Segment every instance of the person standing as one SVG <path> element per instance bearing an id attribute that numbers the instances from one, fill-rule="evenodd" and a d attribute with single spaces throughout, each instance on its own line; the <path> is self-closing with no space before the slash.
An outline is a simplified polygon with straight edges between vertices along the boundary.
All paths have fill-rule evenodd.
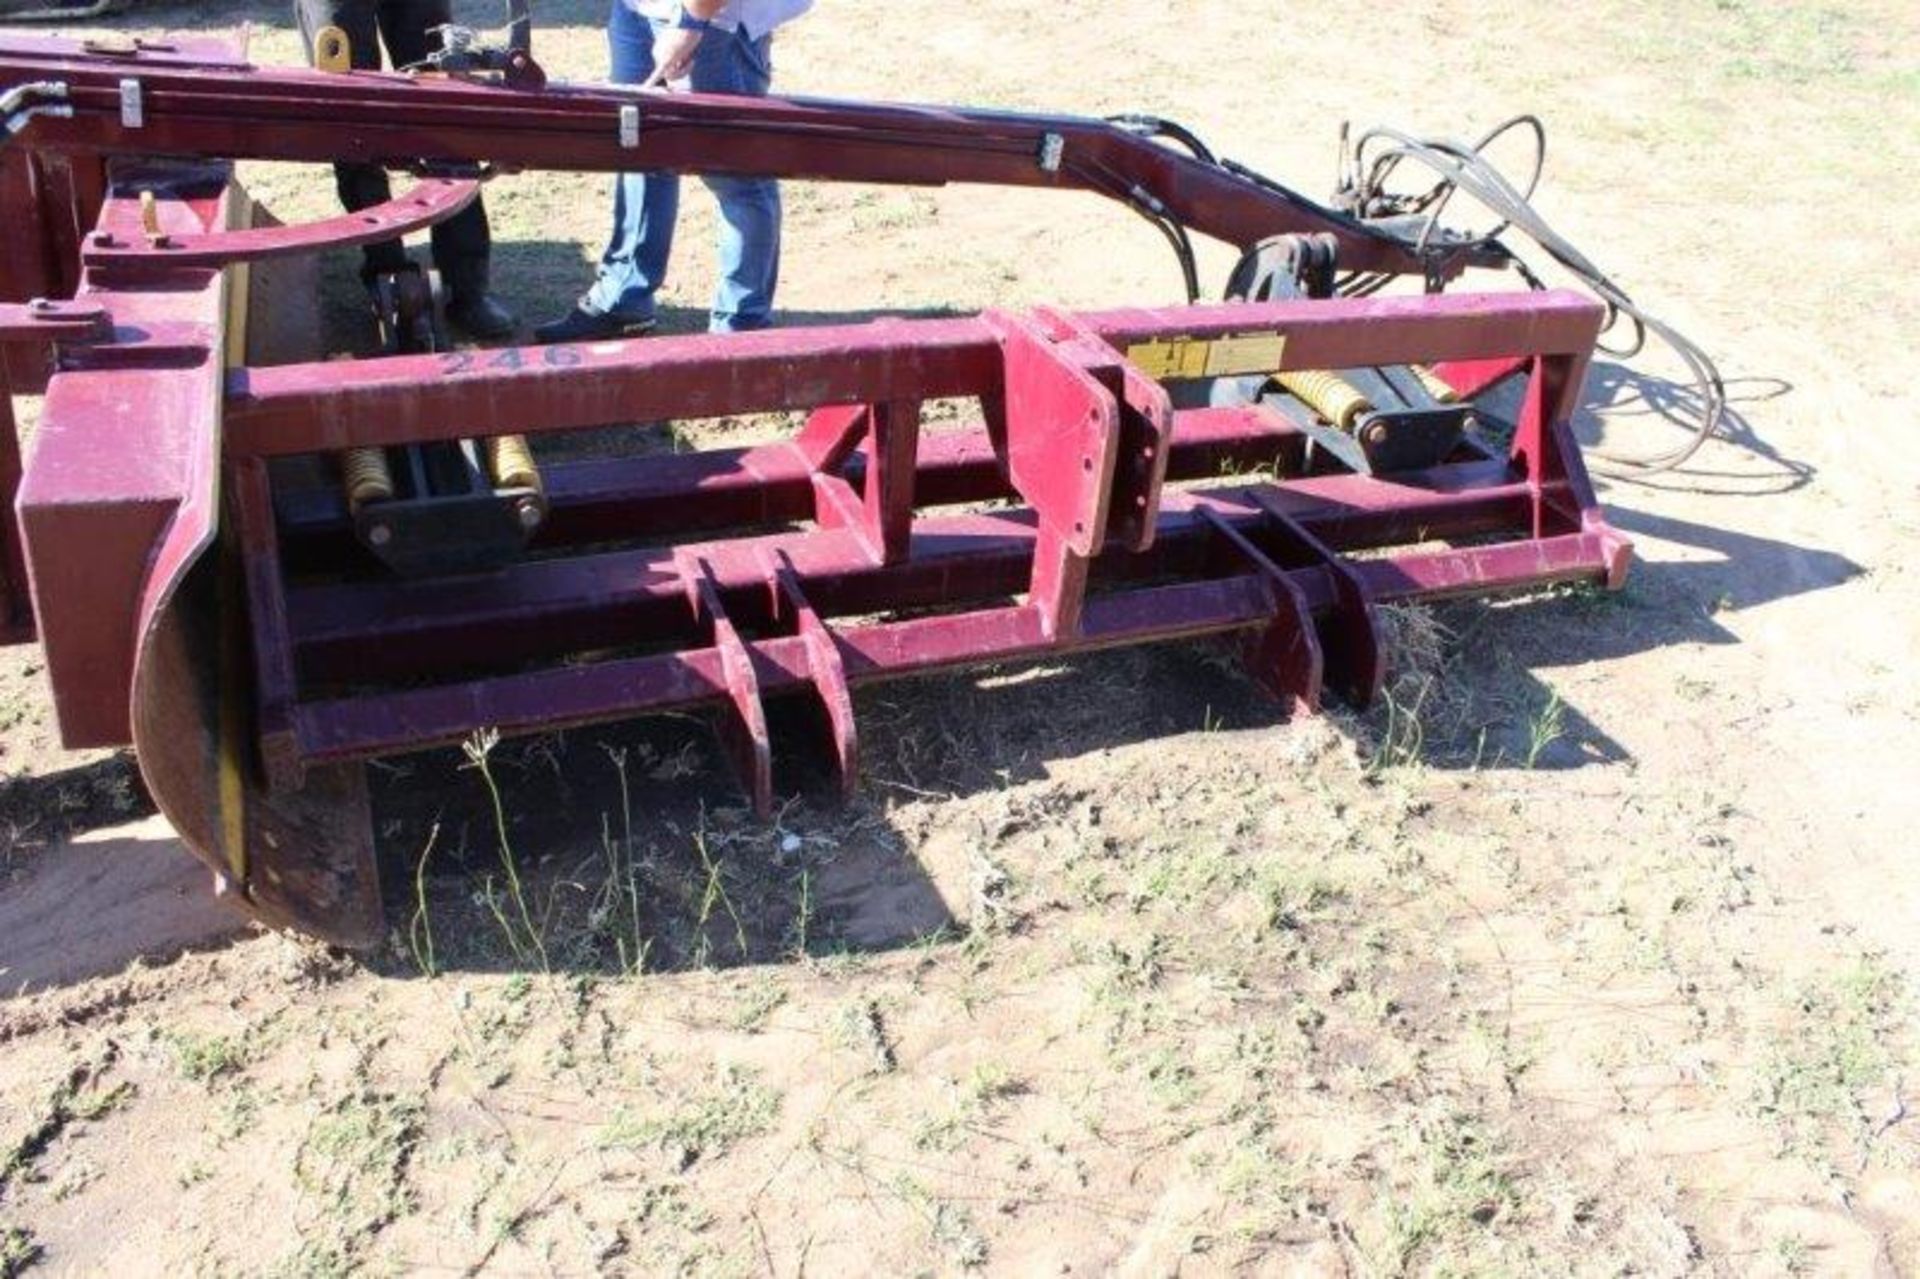
<path id="1" fill-rule="evenodd" d="M 348 38 L 353 69 L 379 70 L 382 41 L 393 67 L 401 68 L 423 63 L 441 44 L 436 28 L 452 23 L 451 0 L 294 0 L 295 16 L 311 63 L 317 34 L 326 27 L 338 27 Z M 518 320 L 490 293 L 490 228 L 483 202 L 477 198 L 470 206 L 431 228 L 432 255 L 447 292 L 446 319 L 476 339 L 497 340 L 514 334 Z M 392 198 L 387 171 L 378 165 L 345 163 L 335 166 L 337 188 L 342 205 L 352 213 Z M 411 265 L 401 241 L 395 239 L 365 246 L 362 278 L 369 283 L 377 276 L 408 270 Z"/>
<path id="2" fill-rule="evenodd" d="M 770 91 L 773 31 L 810 9 L 813 0 L 612 0 L 608 31 L 612 81 L 648 88 L 684 84 L 693 91 L 763 97 Z M 563 342 L 643 334 L 656 326 L 655 297 L 666 279 L 678 210 L 680 179 L 672 173 L 621 174 L 615 185 L 612 232 L 592 286 L 568 314 L 536 329 L 541 342 Z M 780 258 L 781 207 L 778 183 L 772 178 L 704 175 L 719 205 L 718 251 L 720 275 L 710 317 L 711 332 L 758 330 L 770 326 Z"/>

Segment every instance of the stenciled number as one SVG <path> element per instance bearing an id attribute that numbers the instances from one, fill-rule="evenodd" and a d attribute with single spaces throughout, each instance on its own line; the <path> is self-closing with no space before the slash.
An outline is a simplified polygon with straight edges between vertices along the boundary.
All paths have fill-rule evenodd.
<path id="1" fill-rule="evenodd" d="M 547 368 L 566 368 L 579 366 L 586 358 L 579 347 L 556 345 L 536 348 L 508 347 L 493 352 L 466 350 L 443 353 L 440 358 L 442 376 L 457 376 L 483 370 L 519 371 L 527 366 L 529 350 L 538 349 L 540 363 Z"/>

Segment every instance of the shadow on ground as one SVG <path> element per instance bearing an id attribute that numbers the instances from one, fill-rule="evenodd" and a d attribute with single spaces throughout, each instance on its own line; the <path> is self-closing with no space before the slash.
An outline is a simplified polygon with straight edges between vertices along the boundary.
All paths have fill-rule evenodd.
<path id="1" fill-rule="evenodd" d="M 1758 432 L 1747 413 L 1751 406 L 1779 400 L 1794 391 L 1791 383 L 1774 376 L 1735 377 L 1724 381 L 1725 402 L 1715 435 L 1716 443 L 1674 471 L 1643 474 L 1633 468 L 1609 463 L 1603 455 L 1608 450 L 1632 457 L 1664 452 L 1683 444 L 1699 424 L 1706 406 L 1700 386 L 1655 376 L 1603 357 L 1589 366 L 1584 405 L 1574 420 L 1591 467 L 1620 485 L 1726 496 L 1765 496 L 1790 492 L 1810 482 L 1816 473 L 1810 464 L 1782 453 Z M 1719 450 L 1728 444 L 1748 455 L 1752 464 L 1728 469 Z"/>
<path id="2" fill-rule="evenodd" d="M 1625 590 L 1615 593 L 1591 587 L 1558 588 L 1519 599 L 1445 601 L 1431 610 L 1447 658 L 1437 663 L 1430 682 L 1401 685 L 1400 704 L 1376 709 L 1367 722 L 1391 744 L 1399 733 L 1402 749 L 1428 766 L 1444 768 L 1567 768 L 1628 758 L 1621 746 L 1541 680 L 1535 672 L 1605 662 L 1656 649 L 1737 643 L 1739 638 L 1720 621 L 1726 614 L 1841 585 L 1865 570 L 1839 553 L 1609 504 L 1606 515 L 1615 527 L 1632 538 L 1665 542 L 1658 559 L 1636 557 Z"/>

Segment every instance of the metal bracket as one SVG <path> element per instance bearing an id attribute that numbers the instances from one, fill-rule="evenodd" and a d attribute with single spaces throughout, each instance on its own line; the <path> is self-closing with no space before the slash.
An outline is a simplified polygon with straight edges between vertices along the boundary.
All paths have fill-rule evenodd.
<path id="1" fill-rule="evenodd" d="M 790 623 L 805 646 L 809 677 L 826 717 L 836 775 L 843 795 L 851 799 L 858 786 L 858 736 L 851 693 L 840 648 L 831 628 L 821 619 L 806 596 L 789 557 L 782 550 L 762 557 L 771 592 L 771 611 L 776 620 Z"/>
<path id="2" fill-rule="evenodd" d="M 120 113 L 122 127 L 129 130 L 142 129 L 145 124 L 143 94 L 141 83 L 136 77 L 126 77 L 119 82 Z"/>
<path id="3" fill-rule="evenodd" d="M 1307 714 L 1319 711 L 1325 668 L 1325 657 L 1304 592 L 1292 577 L 1244 534 L 1209 507 L 1201 509 L 1201 516 L 1214 532 L 1266 585 L 1272 605 L 1272 618 L 1259 633 L 1245 639 L 1241 657 L 1250 677 L 1272 696 Z"/>
<path id="4" fill-rule="evenodd" d="M 1065 138 L 1060 133 L 1048 132 L 1042 135 L 1038 157 L 1038 165 L 1041 170 L 1048 173 L 1057 173 L 1063 165 Z"/>
<path id="5" fill-rule="evenodd" d="M 1382 628 L 1370 590 L 1355 567 L 1287 512 L 1272 489 L 1254 489 L 1251 496 L 1267 520 L 1265 527 L 1278 537 L 1283 560 L 1289 568 L 1317 567 L 1331 580 L 1334 605 L 1325 625 L 1333 642 L 1322 644 L 1327 672 L 1341 695 L 1353 706 L 1366 707 L 1379 692 L 1387 672 Z"/>
<path id="6" fill-rule="evenodd" d="M 530 0 L 508 0 L 508 39 L 505 46 L 487 45 L 473 27 L 451 23 L 430 28 L 429 33 L 439 36 L 441 48 L 429 55 L 424 64 L 445 73 L 493 72 L 501 74 L 510 86 L 535 90 L 544 87 L 548 78 L 531 56 L 532 21 Z"/>
<path id="7" fill-rule="evenodd" d="M 641 130 L 641 114 L 637 104 L 626 104 L 619 107 L 619 139 L 621 147 L 627 149 L 634 149 L 639 146 Z"/>
<path id="8" fill-rule="evenodd" d="M 705 558 L 693 553 L 682 553 L 676 563 L 697 623 L 708 633 L 719 660 L 729 699 L 720 712 L 719 735 L 749 796 L 755 814 L 764 820 L 772 816 L 772 771 L 770 737 L 752 653 L 723 607 L 715 571 Z"/>
<path id="9" fill-rule="evenodd" d="M 111 336 L 112 326 L 107 312 L 103 307 L 74 301 L 57 301 L 39 298 L 24 304 L 0 304 L 0 344 L 97 341 Z"/>
<path id="10" fill-rule="evenodd" d="M 292 256 L 334 247 L 352 247 L 393 239 L 441 222 L 472 204 L 479 194 L 479 182 L 473 179 L 427 178 L 394 200 L 355 212 L 300 225 L 263 227 L 195 234 L 162 234 L 150 226 L 145 244 L 135 244 L 105 231 L 88 235 L 80 255 L 85 266 L 221 267 L 236 262 Z"/>

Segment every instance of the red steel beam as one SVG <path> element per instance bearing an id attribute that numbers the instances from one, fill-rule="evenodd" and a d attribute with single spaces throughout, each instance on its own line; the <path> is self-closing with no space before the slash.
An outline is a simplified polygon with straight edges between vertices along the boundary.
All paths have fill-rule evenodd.
<path id="1" fill-rule="evenodd" d="M 469 206 L 479 197 L 480 185 L 476 180 L 425 179 L 405 193 L 384 203 L 311 223 L 296 225 L 272 225 L 190 234 L 171 234 L 147 228 L 131 237 L 103 230 L 88 235 L 80 258 L 89 268 L 164 269 L 187 266 L 213 267 L 314 253 L 324 249 L 351 248 L 398 238 L 441 222 Z"/>
<path id="2" fill-rule="evenodd" d="M 275 456 L 483 435 L 545 433 L 637 422 L 981 394 L 1000 376 L 995 332 L 979 318 L 902 321 L 722 335 L 695 335 L 241 369 L 230 375 L 225 413 L 229 455 Z M 1285 336 L 1282 369 L 1318 369 L 1437 360 L 1474 360 L 1525 353 L 1571 356 L 1590 350 L 1604 313 L 1598 303 L 1570 291 L 1344 299 L 1123 310 L 1080 317 L 1120 350 L 1171 333 L 1201 339 L 1263 332 Z"/>
<path id="3" fill-rule="evenodd" d="M 1122 201 L 1153 200 L 1179 223 L 1244 248 L 1276 233 L 1328 233 L 1338 239 L 1345 268 L 1419 272 L 1424 264 L 1400 240 L 1339 212 L 1189 156 L 1104 121 L 1081 117 L 793 98 L 760 99 L 640 90 L 623 86 L 551 84 L 537 91 L 465 79 L 372 72 L 341 74 L 252 66 L 215 47 L 187 43 L 105 57 L 67 39 L 0 35 L 0 89 L 48 79 L 66 84 L 73 117 L 34 121 L 33 145 L 53 150 L 409 165 L 487 163 L 508 168 L 742 174 L 797 179 L 932 185 L 958 182 L 1084 190 Z M 122 84 L 138 83 L 139 120 L 130 124 Z"/>
<path id="4" fill-rule="evenodd" d="M 705 648 L 447 685 L 309 702 L 292 708 L 296 738 L 306 759 L 316 762 L 362 759 L 452 742 L 485 727 L 508 733 L 554 730 L 724 701 L 730 694 L 720 650 Z M 1238 575 L 1093 596 L 1086 601 L 1079 633 L 1066 641 L 1046 631 L 1036 608 L 1016 606 L 857 626 L 834 631 L 850 685 L 996 662 L 1203 636 L 1267 623 L 1274 604 L 1258 575 Z M 1570 534 L 1536 542 L 1420 552 L 1354 566 L 1373 599 L 1384 601 L 1458 593 L 1486 593 L 1564 581 L 1603 580 L 1617 549 L 1601 534 Z M 805 638 L 784 635 L 748 645 L 760 694 L 794 693 L 814 686 Z M 1317 569 L 1288 572 L 1307 607 L 1319 613 L 1333 604 L 1334 584 Z"/>
<path id="5" fill-rule="evenodd" d="M 1025 591 L 1037 536 L 1030 513 L 1014 511 L 923 517 L 916 523 L 911 556 L 897 565 L 872 565 L 850 533 L 781 533 L 678 548 L 632 550 L 532 561 L 483 577 L 404 582 L 384 578 L 293 586 L 288 597 L 290 624 L 302 674 L 316 683 L 421 677 L 446 672 L 455 653 L 471 666 L 540 659 L 646 641 L 683 643 L 694 633 L 675 566 L 677 554 L 698 554 L 711 562 L 728 611 L 751 625 L 766 621 L 761 565 L 769 555 L 791 561 L 823 614 L 846 615 L 978 601 Z M 1457 465 L 1390 481 L 1343 475 L 1289 480 L 1276 499 L 1286 512 L 1338 550 L 1353 550 L 1445 535 L 1459 537 L 1527 527 L 1533 495 L 1500 461 Z M 1194 511 L 1209 508 L 1236 525 L 1258 523 L 1262 517 L 1246 490 L 1230 487 L 1201 494 L 1165 493 L 1153 554 L 1110 553 L 1094 563 L 1096 581 L 1110 584 L 1145 575 L 1196 572 L 1207 530 Z"/>

